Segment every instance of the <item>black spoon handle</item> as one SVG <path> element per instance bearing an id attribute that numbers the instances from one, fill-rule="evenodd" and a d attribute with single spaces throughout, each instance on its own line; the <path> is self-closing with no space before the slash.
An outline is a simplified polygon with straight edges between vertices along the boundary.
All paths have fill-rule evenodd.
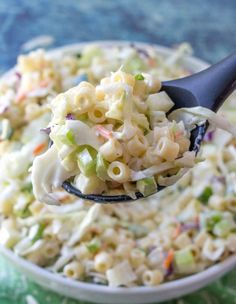
<path id="1" fill-rule="evenodd" d="M 236 52 L 217 63 L 213 65 L 206 69 L 191 76 L 168 82 L 168 81 L 164 83 L 164 87 L 166 86 L 167 91 L 171 91 L 170 94 L 175 99 L 173 100 L 178 100 L 178 95 L 181 94 L 181 100 L 183 100 L 183 94 L 187 94 L 186 95 L 185 101 L 181 102 L 181 105 L 177 104 L 177 108 L 183 107 L 202 106 L 210 109 L 216 112 L 225 100 L 232 92 L 236 87 Z"/>

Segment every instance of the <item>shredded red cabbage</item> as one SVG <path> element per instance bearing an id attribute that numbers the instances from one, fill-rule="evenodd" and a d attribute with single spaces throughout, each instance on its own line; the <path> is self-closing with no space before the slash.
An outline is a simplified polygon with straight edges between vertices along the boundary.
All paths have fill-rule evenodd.
<path id="1" fill-rule="evenodd" d="M 19 80 L 20 80 L 22 76 L 21 73 L 20 73 L 16 71 L 15 74 Z"/>
<path id="2" fill-rule="evenodd" d="M 222 184 L 226 184 L 226 178 L 223 176 L 213 176 L 211 180 L 212 184 L 213 183 L 217 182 Z"/>
<path id="3" fill-rule="evenodd" d="M 166 270 L 165 275 L 165 277 L 167 277 L 171 275 L 174 271 L 174 267 L 173 262 L 169 265 L 171 266 Z"/>
<path id="4" fill-rule="evenodd" d="M 68 113 L 66 116 L 66 119 L 69 120 L 75 120 L 75 118 L 73 114 L 72 113 Z"/>
<path id="5" fill-rule="evenodd" d="M 142 55 L 147 58 L 148 58 L 149 60 L 150 56 L 147 51 L 138 47 L 134 44 L 132 43 L 130 46 L 136 50 L 138 54 Z"/>
<path id="6" fill-rule="evenodd" d="M 40 132 L 42 132 L 49 135 L 51 131 L 51 128 L 49 127 L 45 128 L 40 129 Z"/>
<path id="7" fill-rule="evenodd" d="M 206 142 L 210 142 L 214 139 L 214 135 L 215 131 L 213 130 L 214 131 L 210 131 L 206 133 L 203 140 Z"/>
<path id="8" fill-rule="evenodd" d="M 200 227 L 199 228 L 199 223 L 183 223 L 185 224 L 181 224 L 181 231 L 183 231 L 181 232 L 190 230 L 195 229 L 199 229 Z"/>

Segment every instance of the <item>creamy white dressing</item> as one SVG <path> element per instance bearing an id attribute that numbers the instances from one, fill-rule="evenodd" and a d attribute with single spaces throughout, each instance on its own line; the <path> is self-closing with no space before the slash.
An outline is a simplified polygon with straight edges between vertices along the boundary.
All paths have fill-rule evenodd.
<path id="1" fill-rule="evenodd" d="M 52 192 L 56 188 L 61 187 L 62 183 L 70 177 L 73 172 L 69 172 L 65 170 L 65 169 L 62 165 L 57 153 L 56 147 L 53 144 L 48 151 L 41 155 L 36 158 L 33 164 L 32 169 L 32 182 L 34 191 L 34 195 L 39 198 L 40 201 L 44 201 L 49 204 L 53 204 L 58 205 L 58 200 L 54 197 Z"/>

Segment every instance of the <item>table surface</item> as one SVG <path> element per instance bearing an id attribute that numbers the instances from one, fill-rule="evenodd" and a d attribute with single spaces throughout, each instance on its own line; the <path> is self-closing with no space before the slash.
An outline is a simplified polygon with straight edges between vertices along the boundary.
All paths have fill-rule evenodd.
<path id="1" fill-rule="evenodd" d="M 117 1 L 107 0 L 55 0 L 51 1 L 45 0 L 0 0 L 0 73 L 6 70 L 14 64 L 17 56 L 22 50 L 22 45 L 27 41 L 39 35 L 51 35 L 55 40 L 53 47 L 82 41 L 99 40 L 124 40 L 149 42 L 170 46 L 186 41 L 190 42 L 193 47 L 195 55 L 212 63 L 222 58 L 236 49 L 235 28 L 236 0 L 197 0 L 193 1 L 185 0 L 144 0 L 121 0 Z M 39 304 L 83 304 L 76 301 L 64 298 L 41 288 L 16 271 L 4 258 L 0 257 L 0 304 L 23 304 L 27 303 L 26 296 L 32 294 Z M 196 293 L 180 299 L 165 304 L 209 304 L 236 303 L 236 271 L 233 271 L 222 279 L 212 284 L 206 288 Z"/>

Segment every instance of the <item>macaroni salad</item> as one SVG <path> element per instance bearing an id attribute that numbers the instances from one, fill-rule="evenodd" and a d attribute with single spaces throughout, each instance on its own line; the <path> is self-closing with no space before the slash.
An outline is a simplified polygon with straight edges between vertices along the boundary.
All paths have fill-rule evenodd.
<path id="1" fill-rule="evenodd" d="M 190 49 L 184 44 L 169 57 L 164 58 L 157 54 L 154 48 L 140 49 L 135 46 L 115 47 L 88 46 L 79 53 L 64 53 L 52 56 L 41 50 L 19 57 L 16 67 L 0 81 L 0 165 L 1 169 L 0 182 L 0 243 L 25 259 L 60 275 L 77 280 L 111 286 L 153 286 L 201 271 L 236 252 L 236 154 L 235 141 L 228 132 L 216 130 L 207 133 L 200 157 L 204 160 L 193 168 L 177 183 L 156 195 L 130 204 L 100 205 L 77 199 L 61 189 L 55 189 L 54 196 L 61 206 L 49 205 L 35 198 L 32 189 L 31 167 L 35 158 L 48 149 L 48 133 L 54 142 L 52 151 L 68 154 L 69 149 L 73 150 L 74 145 L 67 145 L 65 150 L 58 149 L 57 139 L 60 133 L 59 129 L 74 123 L 84 124 L 84 120 L 73 119 L 73 108 L 67 109 L 70 104 L 70 96 L 76 90 L 94 90 L 82 81 L 89 81 L 95 88 L 95 93 L 99 94 L 101 79 L 110 79 L 142 74 L 145 80 L 131 78 L 134 84 L 146 83 L 145 79 L 160 79 L 160 81 L 188 75 L 189 72 L 181 67 L 181 59 Z M 78 84 L 77 89 L 72 89 L 66 93 L 69 97 L 62 115 L 60 106 L 51 119 L 50 108 L 55 101 L 62 102 L 59 93 L 64 92 Z M 235 96 L 224 108 L 224 115 L 233 122 L 235 110 Z M 58 158 L 53 154 L 43 171 L 41 178 L 54 168 Z M 59 161 L 57 175 L 58 180 L 69 177 L 61 170 Z M 102 136 L 104 126 L 98 131 L 103 145 L 110 141 Z M 73 137 L 62 131 L 65 140 L 73 141 Z M 107 132 L 122 133 L 124 129 L 111 130 L 106 126 Z M 137 171 L 139 164 L 133 163 L 131 169 Z M 85 151 L 93 156 L 93 150 L 86 147 Z M 73 167 L 74 163 L 64 161 L 64 165 Z M 174 127 L 184 130 L 181 124 L 177 122 Z M 132 150 L 134 142 L 131 146 L 131 153 L 138 153 L 138 149 Z M 59 127 L 52 124 L 53 121 L 59 123 Z M 91 141 L 82 144 L 91 146 Z M 142 105 L 137 104 L 138 109 L 142 109 Z M 92 165 L 86 169 L 94 170 Z M 111 70 L 118 71 L 111 75 Z M 112 159 L 111 164 L 118 161 Z M 44 188 L 48 194 L 50 189 Z M 124 69 L 119 70 L 122 64 Z"/>

